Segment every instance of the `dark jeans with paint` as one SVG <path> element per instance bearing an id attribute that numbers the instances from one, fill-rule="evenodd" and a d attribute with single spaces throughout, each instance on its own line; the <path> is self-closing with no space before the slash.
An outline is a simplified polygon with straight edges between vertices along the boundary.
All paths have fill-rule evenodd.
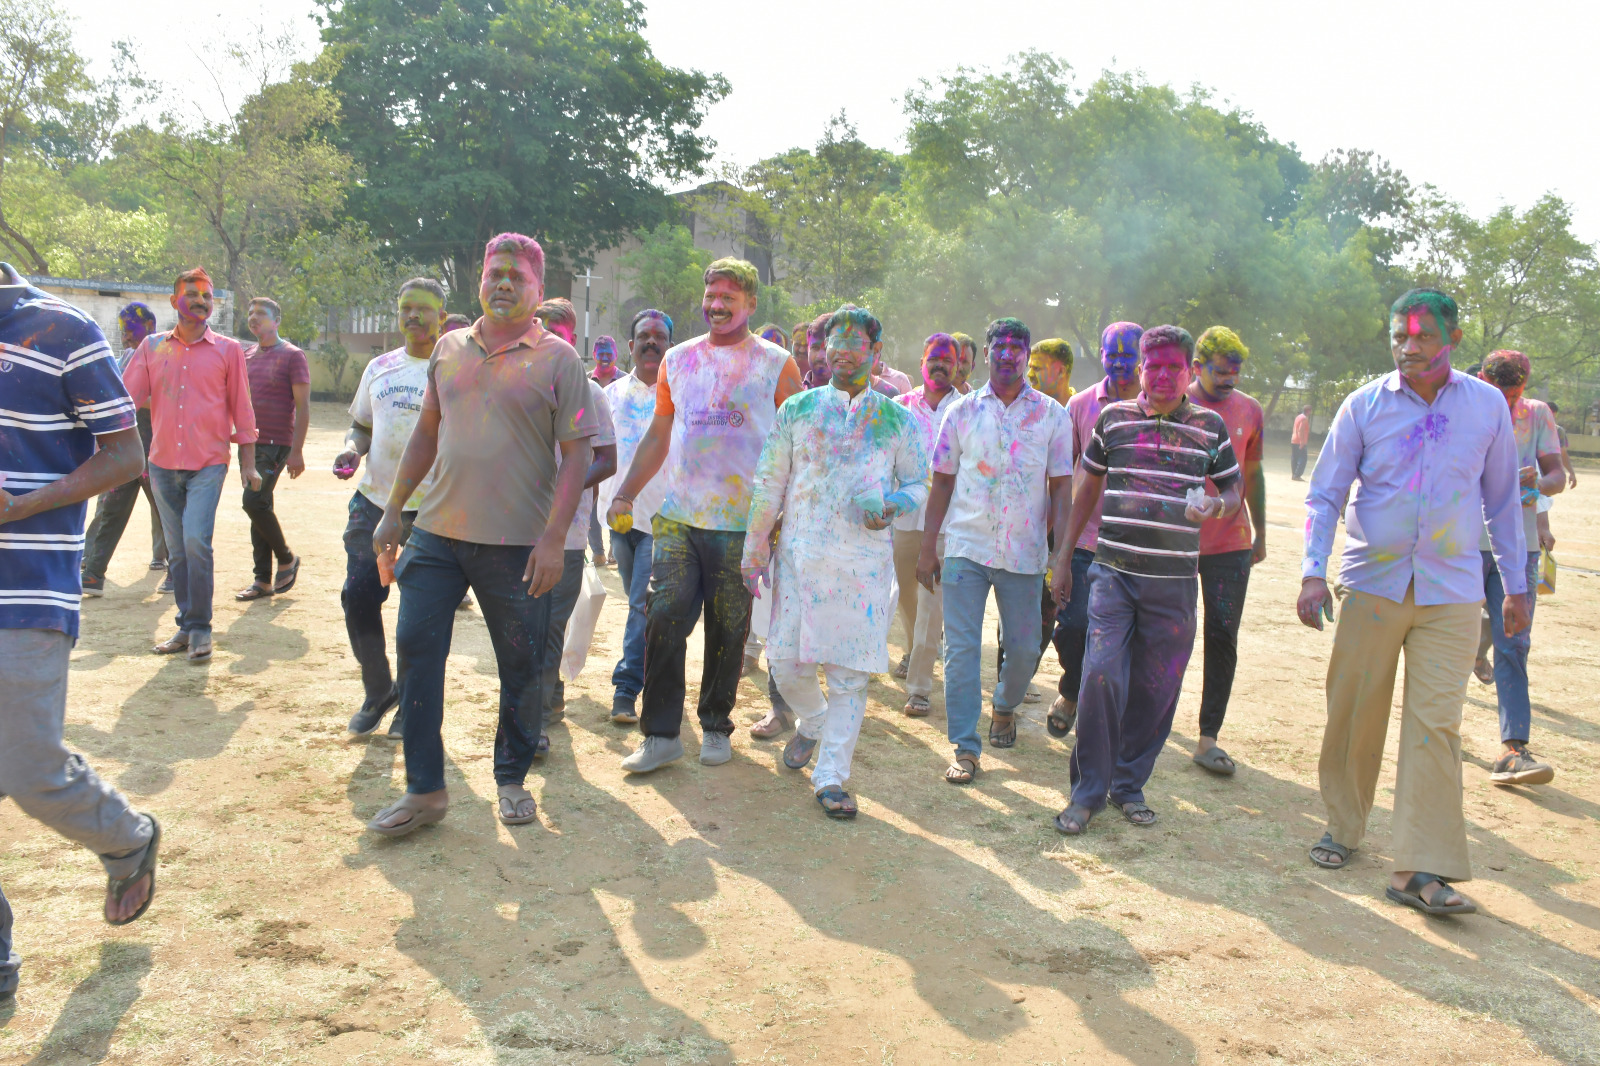
<path id="1" fill-rule="evenodd" d="M 1500 574 L 1492 552 L 1481 551 L 1484 573 L 1485 605 L 1490 621 L 1494 651 L 1493 666 L 1502 738 L 1503 742 L 1518 741 L 1527 743 L 1531 729 L 1531 702 L 1527 662 L 1531 646 L 1531 622 L 1536 603 L 1539 551 L 1528 551 L 1525 572 L 1528 591 L 1533 594 L 1528 597 L 1530 626 L 1510 638 L 1504 632 L 1503 613 L 1504 589 Z"/>
<path id="2" fill-rule="evenodd" d="M 645 673 L 640 721 L 641 731 L 648 736 L 677 737 L 681 729 L 686 691 L 686 643 L 704 607 L 705 652 L 698 711 L 702 731 L 732 735 L 732 718 L 743 661 L 743 647 L 749 629 L 752 599 L 743 582 L 740 569 L 745 532 L 700 529 L 656 515 L 653 521 L 654 554 L 646 630 Z"/>
<path id="3" fill-rule="evenodd" d="M 1072 590 L 1068 603 L 1058 611 L 1053 636 L 1054 644 L 1063 669 L 1058 688 L 1059 695 L 1074 703 L 1078 701 L 1082 681 L 1084 654 L 1087 640 L 1090 585 L 1089 571 L 1094 559 L 1094 552 L 1076 547 L 1071 557 L 1072 577 Z"/>
<path id="4" fill-rule="evenodd" d="M 551 606 L 543 660 L 543 682 L 546 714 L 558 707 L 564 707 L 564 685 L 559 670 L 564 649 L 566 629 L 582 589 L 585 558 L 583 549 L 565 549 L 562 576 L 550 594 Z"/>
<path id="5" fill-rule="evenodd" d="M 1089 633 L 1078 709 L 1077 738 L 1070 764 L 1073 803 L 1096 812 L 1109 801 L 1118 806 L 1144 800 L 1143 790 L 1170 732 L 1184 674 L 1191 654 L 1196 624 L 1197 586 L 1196 580 L 1135 576 L 1097 563 L 1090 567 Z"/>
<path id="6" fill-rule="evenodd" d="M 396 646 L 408 792 L 429 793 L 445 787 L 442 727 L 445 673 L 457 609 L 469 588 L 475 595 L 494 649 L 500 682 L 499 721 L 494 747 L 494 774 L 497 785 L 522 784 L 535 757 L 543 723 L 544 699 L 541 669 L 553 596 L 530 597 L 523 575 L 532 547 L 482 544 L 446 538 L 415 528 L 396 568 L 396 580 L 401 590 Z"/>
<path id="7" fill-rule="evenodd" d="M 273 557 L 282 565 L 287 565 L 295 558 L 288 546 L 274 510 L 274 490 L 291 449 L 284 445 L 257 445 L 255 453 L 256 470 L 262 479 L 260 490 L 244 489 L 241 506 L 251 521 L 251 535 L 255 581 L 269 584 L 273 577 Z"/>
<path id="8" fill-rule="evenodd" d="M 382 584 L 373 547 L 373 534 L 384 510 L 358 491 L 349 502 L 349 517 L 343 539 L 347 556 L 347 575 L 341 591 L 341 602 L 352 652 L 361 669 L 365 698 L 374 703 L 386 697 L 393 686 L 382 613 L 391 589 Z M 416 511 L 401 513 L 401 545 L 409 540 Z"/>
<path id="9" fill-rule="evenodd" d="M 1199 733 L 1214 740 L 1219 736 L 1230 699 L 1237 664 L 1237 639 L 1250 575 L 1252 549 L 1200 556 L 1199 562 L 1199 582 L 1205 610 L 1204 635 L 1204 676 L 1199 715 Z"/>
<path id="10" fill-rule="evenodd" d="M 1308 446 L 1291 444 L 1291 477 L 1297 480 L 1303 476 L 1307 463 L 1308 453 Z"/>

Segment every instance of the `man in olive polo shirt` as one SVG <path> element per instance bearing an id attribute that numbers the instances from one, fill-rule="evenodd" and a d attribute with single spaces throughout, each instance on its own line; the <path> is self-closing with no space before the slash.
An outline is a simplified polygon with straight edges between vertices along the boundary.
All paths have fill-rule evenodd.
<path id="1" fill-rule="evenodd" d="M 421 413 L 403 456 L 373 543 L 378 556 L 397 548 L 403 507 L 430 468 L 435 476 L 395 570 L 401 593 L 396 642 L 408 794 L 373 818 L 368 827 L 385 836 L 400 836 L 443 818 L 448 805 L 441 733 L 445 672 L 455 613 L 469 587 L 475 593 L 496 654 L 501 690 L 494 763 L 500 821 L 511 826 L 536 821 L 536 803 L 524 784 L 541 736 L 544 699 L 541 668 L 553 590 L 563 571 L 565 537 L 575 513 L 598 427 L 588 381 L 574 348 L 540 324 L 533 313 L 543 298 L 544 256 L 538 242 L 509 232 L 492 238 L 487 244 L 479 295 L 485 314 L 470 328 L 443 334 L 432 353 Z"/>

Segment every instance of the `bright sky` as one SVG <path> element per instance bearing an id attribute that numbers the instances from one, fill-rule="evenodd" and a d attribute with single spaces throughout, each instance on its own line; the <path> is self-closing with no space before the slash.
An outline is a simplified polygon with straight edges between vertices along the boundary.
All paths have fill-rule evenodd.
<path id="1" fill-rule="evenodd" d="M 1418 183 L 1431 182 L 1481 216 L 1507 203 L 1522 209 L 1550 190 L 1575 204 L 1579 234 L 1600 241 L 1600 141 L 1588 131 L 1587 107 L 1600 96 L 1600 67 L 1587 52 L 1600 35 L 1600 6 L 1561 0 L 1522 0 L 1512 5 L 1474 0 L 1422 5 L 1404 0 L 1346 0 L 1339 4 L 1249 0 L 1197 5 L 1190 0 L 1130 0 L 1095 6 L 1072 0 L 1017 0 L 994 7 L 950 0 L 748 0 L 714 8 L 715 22 L 704 24 L 705 0 L 646 0 L 651 44 L 666 63 L 724 73 L 734 92 L 711 112 L 705 131 L 718 142 L 718 158 L 744 164 L 793 146 L 814 144 L 828 117 L 843 107 L 869 143 L 900 149 L 904 119 L 897 98 L 918 81 L 961 66 L 995 66 L 1024 46 L 1050 51 L 1069 61 L 1085 84 L 1106 67 L 1141 71 L 1148 79 L 1184 88 L 1196 83 L 1254 115 L 1279 140 L 1292 141 L 1313 161 L 1336 147 L 1375 149 Z M 133 38 L 146 56 L 162 56 L 146 68 L 166 81 L 209 84 L 189 48 L 174 44 L 172 27 L 189 25 L 213 43 L 241 30 L 248 8 L 211 15 L 178 0 L 62 0 L 75 16 L 85 53 L 106 57 L 115 38 Z M 314 8 L 310 0 L 277 0 L 263 20 L 275 27 L 294 19 L 311 48 L 315 30 L 300 19 Z"/>

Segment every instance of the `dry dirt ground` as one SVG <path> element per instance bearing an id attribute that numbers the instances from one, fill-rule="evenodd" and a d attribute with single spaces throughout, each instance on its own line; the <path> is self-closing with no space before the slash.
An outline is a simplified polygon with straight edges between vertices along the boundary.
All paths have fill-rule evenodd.
<path id="1" fill-rule="evenodd" d="M 1600 1063 L 1600 671 L 1600 515 L 1594 470 L 1554 511 L 1565 571 L 1557 595 L 1540 601 L 1534 646 L 1535 749 L 1561 770 L 1552 786 L 1499 791 L 1485 777 L 1498 745 L 1492 690 L 1470 683 L 1463 768 L 1480 916 L 1433 920 L 1383 900 L 1393 763 L 1387 764 L 1370 835 L 1350 870 L 1323 872 L 1305 858 L 1322 825 L 1315 775 L 1329 634 L 1304 630 L 1293 618 L 1303 510 L 1281 454 L 1269 461 L 1271 555 L 1251 582 L 1239 676 L 1223 740 L 1242 768 L 1227 781 L 1192 766 L 1199 658 L 1148 793 L 1161 822 L 1147 830 L 1104 815 L 1080 841 L 1065 843 L 1048 820 L 1064 804 L 1069 746 L 1048 738 L 1036 703 L 1013 751 L 988 754 L 974 788 L 946 786 L 942 701 L 926 721 L 902 718 L 900 683 L 877 677 L 852 781 L 863 811 L 854 824 L 826 821 L 802 777 L 776 767 L 777 746 L 736 733 L 731 765 L 700 767 L 697 728 L 686 728 L 690 759 L 644 779 L 626 779 L 617 765 L 636 737 L 608 723 L 609 675 L 624 616 L 615 574 L 588 669 L 574 685 L 547 764 L 529 780 L 541 803 L 541 822 L 511 831 L 494 820 L 490 751 L 497 686 L 490 645 L 477 613 L 459 615 L 450 669 L 446 733 L 453 811 L 446 822 L 395 842 L 364 834 L 363 823 L 404 788 L 396 744 L 344 734 L 361 694 L 339 611 L 346 487 L 327 474 L 344 419 L 335 406 L 318 405 L 306 476 L 279 489 L 279 512 L 306 565 L 292 594 L 244 607 L 230 597 L 250 577 L 247 527 L 231 487 L 218 518 L 217 656 L 207 667 L 148 655 L 173 610 L 145 567 L 142 504 L 111 572 L 106 598 L 87 602 L 71 680 L 68 741 L 166 826 L 158 899 L 146 920 L 117 931 L 99 921 L 102 876 L 95 860 L 5 805 L 0 812 L 0 878 L 15 907 L 23 984 L 15 1003 L 0 1007 L 0 1063 L 834 1063 L 1347 1062 Z M 751 722 L 766 706 L 764 674 L 743 683 L 738 721 Z M 1056 679 L 1052 652 L 1038 680 Z"/>

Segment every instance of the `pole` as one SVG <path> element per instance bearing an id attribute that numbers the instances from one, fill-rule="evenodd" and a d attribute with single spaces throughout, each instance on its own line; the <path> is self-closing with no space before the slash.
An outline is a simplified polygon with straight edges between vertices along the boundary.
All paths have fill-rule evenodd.
<path id="1" fill-rule="evenodd" d="M 581 276 L 585 281 L 585 300 L 583 334 L 584 338 L 584 348 L 581 356 L 586 360 L 589 356 L 591 350 L 590 345 L 590 287 L 593 280 L 603 280 L 602 276 L 593 275 L 591 270 L 586 270 L 586 274 Z"/>

